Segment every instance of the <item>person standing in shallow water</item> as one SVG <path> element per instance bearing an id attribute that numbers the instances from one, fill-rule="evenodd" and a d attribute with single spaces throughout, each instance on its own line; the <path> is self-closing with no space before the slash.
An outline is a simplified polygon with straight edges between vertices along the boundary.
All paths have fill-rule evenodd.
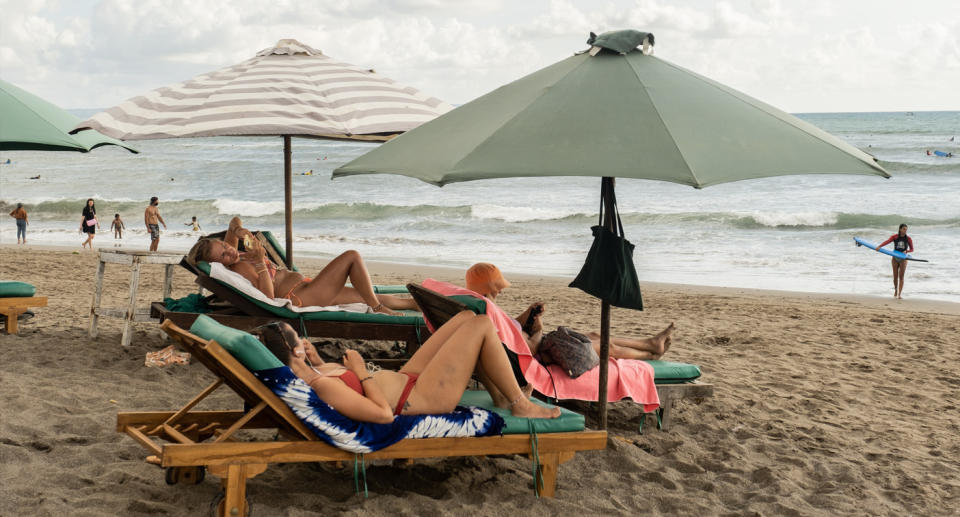
<path id="1" fill-rule="evenodd" d="M 83 209 L 80 230 L 81 233 L 87 233 L 87 239 L 81 244 L 84 249 L 88 244 L 92 251 L 92 242 L 95 236 L 96 230 L 99 226 L 99 222 L 96 217 L 96 212 L 95 203 L 92 198 L 88 198 Z"/>
<path id="2" fill-rule="evenodd" d="M 8 215 L 15 218 L 16 222 L 18 244 L 26 244 L 26 229 L 28 222 L 28 217 L 22 203 L 17 203 L 17 207 Z"/>
<path id="3" fill-rule="evenodd" d="M 150 251 L 157 251 L 160 235 L 160 231 L 159 224 L 163 224 L 165 230 L 167 226 L 160 215 L 158 209 L 158 197 L 155 196 L 151 197 L 149 206 L 145 210 L 145 224 L 149 233 L 151 238 Z"/>
<path id="4" fill-rule="evenodd" d="M 912 240 L 907 234 L 908 225 L 904 223 L 899 226 L 898 233 L 891 236 L 886 240 L 877 246 L 878 250 L 884 246 L 892 242 L 894 243 L 894 250 L 903 253 L 910 253 L 914 252 L 914 246 Z M 894 297 L 898 299 L 902 299 L 901 295 L 903 287 L 905 272 L 907 265 L 907 260 L 892 257 L 891 260 L 893 275 L 894 293 Z"/>

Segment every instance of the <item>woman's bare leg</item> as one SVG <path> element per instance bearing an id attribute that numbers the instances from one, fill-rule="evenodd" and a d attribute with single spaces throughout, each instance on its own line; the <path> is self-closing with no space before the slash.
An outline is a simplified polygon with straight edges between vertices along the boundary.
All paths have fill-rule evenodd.
<path id="1" fill-rule="evenodd" d="M 440 327 L 421 345 L 410 359 L 403 366 L 400 371 L 420 374 L 433 359 L 441 348 L 446 344 L 450 342 L 450 338 L 457 329 L 472 318 L 475 314 L 471 311 L 466 310 L 457 314 L 446 323 Z"/>
<path id="2" fill-rule="evenodd" d="M 899 279 L 901 278 L 900 271 L 900 264 L 895 258 L 891 258 L 892 267 L 893 273 L 894 297 L 898 299 L 900 292 L 900 288 Z"/>
<path id="3" fill-rule="evenodd" d="M 899 270 L 899 287 L 897 293 L 897 299 L 901 298 L 903 288 L 904 284 L 904 279 L 907 262 L 903 261 L 900 265 Z"/>
<path id="4" fill-rule="evenodd" d="M 383 307 L 373 290 L 371 279 L 360 254 L 353 250 L 349 250 L 336 257 L 329 263 L 314 277 L 312 281 L 297 288 L 294 293 L 299 296 L 305 306 L 310 305 L 324 306 L 339 303 L 363 302 L 372 307 L 381 307 L 380 311 L 393 314 L 391 310 Z M 353 284 L 357 299 L 350 295 L 340 296 L 345 289 L 345 285 L 348 279 Z"/>
<path id="5" fill-rule="evenodd" d="M 531 402 L 524 396 L 513 375 L 510 365 L 495 329 L 487 316 L 475 315 L 466 317 L 466 321 L 460 322 L 459 326 L 438 348 L 433 357 L 422 370 L 408 400 L 408 414 L 425 414 L 450 411 L 460 399 L 474 370 L 479 365 L 494 388 L 510 399 L 510 410 L 514 416 L 538 418 L 554 418 L 560 415 L 559 408 L 545 408 Z"/>
<path id="6" fill-rule="evenodd" d="M 416 303 L 412 298 L 404 298 L 397 296 L 385 294 L 375 294 L 378 301 L 388 308 L 396 310 L 420 310 Z M 363 298 L 358 290 L 352 287 L 345 287 L 334 299 L 332 304 L 339 304 L 363 302 Z"/>
<path id="7" fill-rule="evenodd" d="M 653 359 L 659 359 L 670 347 L 672 340 L 672 333 L 675 327 L 672 323 L 654 337 L 637 339 L 610 337 L 610 356 L 616 358 L 648 360 Z M 594 331 L 588 334 L 595 350 L 599 355 L 600 343 L 600 335 Z"/>

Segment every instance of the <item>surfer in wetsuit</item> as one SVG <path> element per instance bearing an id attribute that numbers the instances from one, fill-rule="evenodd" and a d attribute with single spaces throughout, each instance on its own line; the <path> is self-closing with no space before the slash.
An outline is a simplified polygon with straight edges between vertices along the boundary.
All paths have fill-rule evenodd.
<path id="1" fill-rule="evenodd" d="M 894 243 L 894 250 L 903 253 L 912 253 L 914 250 L 912 239 L 907 235 L 907 224 L 904 223 L 899 226 L 898 232 L 877 246 L 877 250 L 892 242 Z M 904 277 L 908 260 L 892 257 L 893 281 L 895 293 L 895 298 L 901 299 Z"/>

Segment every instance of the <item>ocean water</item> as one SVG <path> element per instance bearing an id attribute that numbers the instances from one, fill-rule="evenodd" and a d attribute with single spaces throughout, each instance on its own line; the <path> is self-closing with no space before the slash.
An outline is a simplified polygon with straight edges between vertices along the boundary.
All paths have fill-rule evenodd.
<path id="1" fill-rule="evenodd" d="M 930 263 L 909 263 L 903 296 L 960 302 L 960 112 L 802 114 L 798 116 L 878 157 L 894 178 L 826 175 L 782 177 L 722 184 L 701 190 L 655 181 L 617 180 L 617 195 L 627 236 L 636 246 L 635 259 L 641 281 L 891 296 L 892 292 L 890 258 L 854 245 L 852 236 L 879 242 L 894 233 L 901 222 L 906 222 L 917 249 L 914 255 Z M 589 227 L 597 222 L 600 178 L 509 179 L 458 183 L 439 188 L 405 177 L 386 175 L 358 176 L 330 180 L 331 171 L 377 144 L 293 139 L 295 255 L 326 257 L 354 248 L 371 260 L 464 267 L 476 261 L 496 262 L 504 271 L 574 277 L 592 241 Z M 21 201 L 29 212 L 28 238 L 31 243 L 80 246 L 78 230 L 84 199 L 94 197 L 102 223 L 95 245 L 145 248 L 149 243 L 141 216 L 150 196 L 160 196 L 159 210 L 169 225 L 161 240 L 161 250 L 185 251 L 196 238 L 186 224 L 196 215 L 204 231 L 221 231 L 233 215 L 241 215 L 248 227 L 283 232 L 282 139 L 227 137 L 136 142 L 140 156 L 110 147 L 87 153 L 0 152 L 0 210 L 8 213 Z M 114 213 L 120 213 L 129 230 L 120 242 L 107 230 Z M 15 243 L 15 222 L 0 223 L 0 243 Z M 925 155 L 926 148 L 954 152 L 954 159 Z"/>

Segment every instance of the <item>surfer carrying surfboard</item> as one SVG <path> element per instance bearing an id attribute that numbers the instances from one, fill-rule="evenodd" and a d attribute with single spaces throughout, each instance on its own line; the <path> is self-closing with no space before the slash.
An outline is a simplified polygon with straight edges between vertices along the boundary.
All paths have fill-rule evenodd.
<path id="1" fill-rule="evenodd" d="M 891 236 L 886 240 L 877 246 L 877 250 L 890 243 L 893 242 L 895 251 L 903 253 L 911 253 L 915 250 L 912 240 L 907 234 L 908 225 L 904 223 L 899 226 L 898 233 Z M 893 272 L 894 297 L 900 300 L 903 287 L 905 272 L 908 260 L 894 257 L 891 260 Z"/>

